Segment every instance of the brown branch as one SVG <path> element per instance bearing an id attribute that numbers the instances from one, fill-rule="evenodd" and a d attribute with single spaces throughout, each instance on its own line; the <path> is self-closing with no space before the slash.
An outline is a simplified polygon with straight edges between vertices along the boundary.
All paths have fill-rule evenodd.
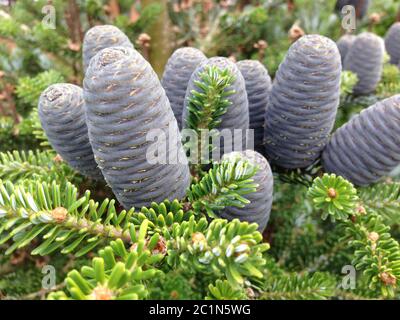
<path id="1" fill-rule="evenodd" d="M 78 44 L 82 43 L 83 39 L 83 35 L 82 28 L 80 20 L 80 11 L 79 7 L 76 2 L 76 0 L 68 0 L 67 11 L 66 9 L 65 16 L 66 22 L 68 26 L 69 31 L 71 40 L 73 43 Z"/>

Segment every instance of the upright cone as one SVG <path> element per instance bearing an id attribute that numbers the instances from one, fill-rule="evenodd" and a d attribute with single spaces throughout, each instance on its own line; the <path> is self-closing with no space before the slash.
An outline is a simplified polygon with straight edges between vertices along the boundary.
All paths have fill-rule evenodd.
<path id="1" fill-rule="evenodd" d="M 235 63 L 228 59 L 223 57 L 213 57 L 200 64 L 193 73 L 190 79 L 186 93 L 185 100 L 185 105 L 182 116 L 182 127 L 185 128 L 187 127 L 186 119 L 188 115 L 188 110 L 187 108 L 192 89 L 201 92 L 203 91 L 196 84 L 196 82 L 201 80 L 199 74 L 208 66 L 215 66 L 223 70 L 228 69 L 232 73 L 236 80 L 225 90 L 229 91 L 233 90 L 235 92 L 227 98 L 231 101 L 231 106 L 229 106 L 226 113 L 222 115 L 220 124 L 217 129 L 221 130 L 224 129 L 231 131 L 231 137 L 240 142 L 241 141 L 241 150 L 245 149 L 247 129 L 249 128 L 249 116 L 248 101 L 244 79 Z M 240 141 L 234 135 L 236 130 L 236 135 L 238 131 L 241 133 L 241 137 Z M 233 144 L 233 140 L 228 139 L 223 143 L 229 144 Z M 223 154 L 224 146 L 221 142 L 221 155 Z M 233 145 L 231 151 L 234 147 Z"/>
<path id="2" fill-rule="evenodd" d="M 84 39 L 82 51 L 83 59 L 83 63 L 84 71 L 86 71 L 92 57 L 93 57 L 100 51 L 105 48 L 112 47 L 120 46 L 124 47 L 133 48 L 133 46 L 129 39 L 121 30 L 114 26 L 110 25 L 101 25 L 93 27 L 86 32 Z"/>
<path id="3" fill-rule="evenodd" d="M 344 62 L 345 58 L 351 47 L 353 43 L 356 38 L 356 35 L 346 34 L 341 37 L 338 40 L 336 44 L 337 44 L 341 57 L 342 65 Z"/>
<path id="4" fill-rule="evenodd" d="M 173 54 L 172 54 L 167 63 L 165 68 L 161 82 L 162 85 L 165 90 L 173 111 L 178 123 L 180 129 L 182 126 L 182 111 L 184 107 L 184 101 L 187 87 L 192 74 L 198 65 L 207 59 L 205 55 L 198 49 L 190 47 L 178 48 Z"/>
<path id="5" fill-rule="evenodd" d="M 254 149 L 259 152 L 264 153 L 264 148 L 263 144 L 265 113 L 271 86 L 271 79 L 266 68 L 257 60 L 243 60 L 236 63 L 245 80 L 246 89 L 249 103 L 249 129 L 254 130 Z"/>
<path id="6" fill-rule="evenodd" d="M 328 172 L 343 176 L 356 185 L 365 186 L 375 182 L 384 176 L 388 175 L 396 166 L 400 165 L 400 95 L 396 95 L 379 102 L 364 110 L 336 131 L 325 149 L 322 156 L 324 169 Z"/>
<path id="7" fill-rule="evenodd" d="M 223 159 L 228 159 L 231 157 L 239 157 L 244 160 L 248 160 L 251 164 L 258 166 L 258 170 L 252 179 L 258 186 L 256 192 L 250 193 L 245 196 L 246 199 L 251 202 L 242 208 L 234 207 L 227 207 L 220 214 L 221 217 L 226 219 L 231 220 L 236 218 L 243 221 L 254 222 L 258 224 L 260 232 L 264 230 L 269 220 L 273 197 L 273 177 L 271 169 L 267 160 L 262 155 L 255 151 L 251 150 L 247 150 L 243 152 L 233 152 L 224 155 Z"/>
<path id="8" fill-rule="evenodd" d="M 75 85 L 62 83 L 52 85 L 45 90 L 40 96 L 38 108 L 39 116 L 42 126 L 51 145 L 69 165 L 84 175 L 88 176 L 95 179 L 102 179 L 102 175 L 95 162 L 93 153 L 88 136 L 88 129 L 86 124 L 83 95 L 82 88 Z"/>
<path id="9" fill-rule="evenodd" d="M 382 39 L 375 34 L 364 32 L 356 37 L 352 45 L 350 50 L 346 56 L 344 63 L 344 69 L 351 71 L 358 76 L 358 81 L 352 91 L 356 94 L 368 94 L 373 92 L 376 88 L 381 78 L 383 63 L 384 45 Z"/>
<path id="10" fill-rule="evenodd" d="M 148 62 L 135 49 L 123 47 L 105 48 L 92 59 L 85 76 L 84 85 L 84 94 L 90 141 L 92 145 L 96 160 L 106 180 L 113 190 L 117 198 L 126 208 L 148 206 L 154 201 L 160 202 L 166 199 L 180 199 L 185 196 L 186 190 L 190 182 L 190 175 L 186 157 L 184 153 L 176 120 L 170 107 L 168 99 L 155 73 Z"/>
<path id="11" fill-rule="evenodd" d="M 386 50 L 390 57 L 390 61 L 392 64 L 399 65 L 400 63 L 400 22 L 395 22 L 389 29 L 386 34 L 385 39 L 385 46 Z"/>
<path id="12" fill-rule="evenodd" d="M 307 35 L 296 41 L 290 48 L 284 60 L 280 65 L 273 83 L 265 116 L 265 129 L 264 134 L 265 152 L 269 161 L 281 167 L 291 169 L 308 167 L 320 156 L 321 152 L 328 141 L 329 135 L 333 127 L 339 102 L 340 88 L 341 64 L 340 55 L 336 45 L 331 39 L 318 35 Z"/>

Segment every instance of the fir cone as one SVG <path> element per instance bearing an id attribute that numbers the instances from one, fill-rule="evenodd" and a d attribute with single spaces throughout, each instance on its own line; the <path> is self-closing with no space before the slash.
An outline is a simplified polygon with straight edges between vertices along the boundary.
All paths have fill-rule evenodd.
<path id="1" fill-rule="evenodd" d="M 356 16 L 358 19 L 362 19 L 366 14 L 368 10 L 370 4 L 370 0 L 337 0 L 336 4 L 336 8 L 340 13 L 342 9 L 345 5 L 350 5 L 354 7 L 356 12 Z"/>
<path id="2" fill-rule="evenodd" d="M 356 74 L 357 74 L 359 80 L 353 90 L 354 94 L 369 94 L 375 90 L 381 78 L 383 61 L 384 47 L 382 39 L 372 33 L 364 32 L 357 36 L 345 58 L 344 65 L 344 70 L 349 70 Z"/>
<path id="3" fill-rule="evenodd" d="M 50 85 L 41 95 L 39 100 L 38 111 L 41 124 L 46 134 L 51 145 L 62 158 L 72 167 L 84 175 L 97 179 L 102 179 L 102 175 L 95 162 L 93 152 L 89 141 L 84 108 L 83 92 L 80 87 L 70 84 L 60 84 Z"/>
<path id="4" fill-rule="evenodd" d="M 216 129 L 220 130 L 225 129 L 230 130 L 233 137 L 238 141 L 239 139 L 234 136 L 234 132 L 241 131 L 241 150 L 244 150 L 246 145 L 246 132 L 249 127 L 249 116 L 247 92 L 246 93 L 245 81 L 236 64 L 227 58 L 221 57 L 213 57 L 200 64 L 193 73 L 190 79 L 186 93 L 182 118 L 182 124 L 183 128 L 187 128 L 186 119 L 188 115 L 187 108 L 192 89 L 201 92 L 202 90 L 196 86 L 195 82 L 200 80 L 199 74 L 209 65 L 218 67 L 222 70 L 229 69 L 234 76 L 236 80 L 225 90 L 229 91 L 233 90 L 236 92 L 228 97 L 232 104 L 228 108 L 227 112 L 221 116 L 221 124 Z M 226 148 L 234 151 L 233 141 L 226 139 L 220 144 L 221 155 L 223 154 L 224 144 L 229 147 Z"/>
<path id="5" fill-rule="evenodd" d="M 265 122 L 264 139 L 266 155 L 270 162 L 287 169 L 304 168 L 310 165 L 319 157 L 322 150 L 328 141 L 329 135 L 334 123 L 339 102 L 341 67 L 340 55 L 335 43 L 328 38 L 318 35 L 305 35 L 291 46 L 284 60 L 279 67 L 271 91 L 265 116 Z"/>
<path id="6" fill-rule="evenodd" d="M 187 86 L 193 72 L 199 64 L 207 60 L 206 56 L 198 49 L 190 47 L 185 47 L 176 50 L 169 59 L 166 65 L 161 82 L 165 90 L 173 111 L 179 127 L 181 129 L 182 113 Z"/>
<path id="7" fill-rule="evenodd" d="M 400 95 L 396 95 L 376 103 L 368 108 L 364 110 L 335 132 L 323 153 L 322 159 L 325 171 L 342 176 L 356 185 L 363 186 L 368 185 L 377 181 L 382 177 L 387 175 L 400 164 Z"/>
<path id="8" fill-rule="evenodd" d="M 249 108 L 249 128 L 254 130 L 254 149 L 257 151 L 262 153 L 264 150 L 263 142 L 265 113 L 269 94 L 271 87 L 271 79 L 266 68 L 258 61 L 254 60 L 245 60 L 237 62 L 237 65 L 245 80 L 246 89 L 248 98 Z"/>
<path id="9" fill-rule="evenodd" d="M 385 46 L 386 50 L 390 57 L 390 63 L 397 65 L 399 65 L 400 61 L 400 22 L 395 22 L 389 29 L 386 34 L 385 39 Z"/>
<path id="10" fill-rule="evenodd" d="M 166 199 L 180 199 L 185 196 L 186 190 L 190 182 L 190 175 L 186 157 L 182 145 L 178 127 L 167 97 L 155 73 L 148 62 L 135 49 L 123 47 L 105 48 L 91 60 L 84 81 L 84 96 L 86 104 L 86 113 L 90 139 L 96 160 L 104 176 L 117 198 L 125 208 L 148 206 L 154 201 L 160 202 Z M 147 155 L 154 146 L 157 150 L 159 159 L 164 163 L 156 162 Z M 157 144 L 147 134 L 156 134 Z M 166 140 L 169 144 L 163 149 Z M 160 136 L 161 132 L 165 137 Z"/>
<path id="11" fill-rule="evenodd" d="M 352 45 L 356 37 L 355 35 L 347 34 L 346 34 L 339 38 L 339 39 L 336 43 L 340 53 L 341 57 L 342 65 L 344 62 L 344 60 Z"/>
<path id="12" fill-rule="evenodd" d="M 258 224 L 260 232 L 264 230 L 269 220 L 273 197 L 273 177 L 271 169 L 267 160 L 258 152 L 251 150 L 246 150 L 242 152 L 232 152 L 224 155 L 223 159 L 238 156 L 249 161 L 254 165 L 258 165 L 258 170 L 252 179 L 258 186 L 256 192 L 245 195 L 245 198 L 251 202 L 242 208 L 234 207 L 227 207 L 220 213 L 220 217 L 230 220 L 237 218 L 243 221 L 254 222 Z"/>
<path id="13" fill-rule="evenodd" d="M 82 51 L 84 72 L 86 70 L 90 62 L 91 58 L 95 56 L 98 52 L 105 48 L 119 46 L 133 48 L 133 46 L 129 39 L 121 30 L 116 27 L 112 25 L 102 25 L 93 27 L 86 32 L 84 39 Z"/>

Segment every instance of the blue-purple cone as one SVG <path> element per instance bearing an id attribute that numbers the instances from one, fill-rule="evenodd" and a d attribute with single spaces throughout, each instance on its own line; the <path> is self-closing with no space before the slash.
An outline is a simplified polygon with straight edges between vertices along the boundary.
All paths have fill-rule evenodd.
<path id="1" fill-rule="evenodd" d="M 170 200 L 183 198 L 190 183 L 190 174 L 178 127 L 167 97 L 155 73 L 148 62 L 135 49 L 123 47 L 105 48 L 90 61 L 84 81 L 84 97 L 86 104 L 86 113 L 90 140 L 96 160 L 107 182 L 111 187 L 118 200 L 122 203 L 125 208 L 148 206 L 153 202 L 160 202 L 166 199 Z M 168 145 L 163 144 L 168 141 Z"/>
<path id="2" fill-rule="evenodd" d="M 86 71 L 92 57 L 93 57 L 100 51 L 105 48 L 119 46 L 132 48 L 134 47 L 127 36 L 118 28 L 112 25 L 101 25 L 93 27 L 87 31 L 84 38 L 82 50 L 83 62 L 84 71 Z"/>
<path id="3" fill-rule="evenodd" d="M 238 149 L 243 150 L 246 148 L 246 142 L 247 130 L 249 127 L 249 116 L 248 101 L 244 78 L 235 63 L 228 59 L 223 57 L 213 57 L 200 64 L 193 73 L 190 79 L 186 93 L 183 112 L 182 115 L 182 127 L 185 128 L 187 127 L 186 119 L 188 115 L 188 111 L 187 108 L 192 89 L 201 92 L 203 91 L 196 86 L 195 82 L 200 80 L 199 74 L 208 66 L 216 66 L 222 70 L 229 69 L 235 80 L 226 90 L 229 91 L 234 90 L 235 92 L 227 98 L 232 103 L 228 108 L 226 113 L 222 115 L 220 125 L 215 129 L 230 131 L 230 138 L 235 139 L 235 143 L 228 137 L 222 141 L 220 147 L 220 153 L 222 156 L 225 150 L 234 151 Z M 212 159 L 216 161 L 220 159 Z"/>
<path id="4" fill-rule="evenodd" d="M 252 164 L 258 166 L 258 170 L 252 179 L 258 186 L 256 192 L 250 193 L 244 196 L 250 203 L 245 205 L 243 208 L 233 207 L 226 207 L 219 215 L 223 218 L 231 220 L 236 218 L 243 221 L 254 222 L 259 225 L 259 230 L 263 231 L 269 221 L 273 197 L 273 177 L 271 169 L 267 160 L 258 152 L 251 150 L 246 150 L 242 152 L 232 152 L 224 155 L 223 160 L 232 157 L 240 157 L 248 161 Z"/>
<path id="5" fill-rule="evenodd" d="M 86 123 L 82 88 L 75 85 L 62 83 L 52 85 L 43 92 L 40 97 L 38 107 L 38 111 L 41 124 L 51 145 L 62 158 L 72 167 L 84 175 L 96 179 L 103 179 L 102 175 L 95 162 L 93 153 L 88 136 L 88 129 Z"/>
<path id="6" fill-rule="evenodd" d="M 264 125 L 266 108 L 271 87 L 271 79 L 266 68 L 258 60 L 243 60 L 236 63 L 245 80 L 246 89 L 249 103 L 249 128 L 254 130 L 254 150 L 255 150 L 263 154 L 264 150 L 263 140 L 264 136 Z"/>
<path id="7" fill-rule="evenodd" d="M 353 71 L 358 77 L 358 81 L 352 91 L 356 94 L 368 94 L 373 92 L 376 88 L 381 78 L 383 65 L 384 49 L 384 44 L 382 39 L 376 35 L 368 32 L 364 32 L 357 36 L 352 45 L 345 59 L 343 66 L 345 70 Z"/>
<path id="8" fill-rule="evenodd" d="M 326 172 L 333 173 L 342 176 L 358 186 L 365 186 L 376 182 L 383 177 L 388 175 L 393 169 L 400 165 L 400 95 L 396 95 L 378 102 L 363 111 L 337 130 L 333 135 L 330 141 L 324 151 L 322 156 L 323 166 Z"/>
<path id="9" fill-rule="evenodd" d="M 284 60 L 280 65 L 273 83 L 265 116 L 265 124 L 264 139 L 266 156 L 269 162 L 281 167 L 289 169 L 304 168 L 314 163 L 319 157 L 329 138 L 330 133 L 333 127 L 339 102 L 341 69 L 341 59 L 336 44 L 331 40 L 321 35 L 308 35 L 302 37 L 291 46 Z"/>
<path id="10" fill-rule="evenodd" d="M 336 43 L 340 53 L 341 57 L 342 65 L 344 62 L 345 58 L 351 47 L 353 43 L 357 36 L 349 34 L 346 34 L 341 37 L 340 37 Z"/>
<path id="11" fill-rule="evenodd" d="M 182 129 L 182 111 L 184 107 L 184 101 L 187 88 L 191 75 L 199 64 L 207 60 L 206 56 L 198 49 L 190 47 L 183 47 L 185 48 L 180 48 L 175 51 L 168 60 L 161 81 L 161 83 L 166 93 L 171 105 L 171 107 L 177 120 L 179 128 Z"/>
<path id="12" fill-rule="evenodd" d="M 385 46 L 386 50 L 390 57 L 390 63 L 397 65 L 399 65 L 400 63 L 400 22 L 395 22 L 389 29 L 386 34 L 385 39 Z"/>

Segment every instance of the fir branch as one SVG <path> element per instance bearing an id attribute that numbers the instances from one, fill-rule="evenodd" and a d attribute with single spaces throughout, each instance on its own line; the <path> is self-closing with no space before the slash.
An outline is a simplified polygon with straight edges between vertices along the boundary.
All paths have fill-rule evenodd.
<path id="1" fill-rule="evenodd" d="M 23 77 L 19 79 L 16 89 L 16 93 L 19 99 L 23 102 L 31 107 L 36 107 L 38 103 L 39 96 L 46 88 L 53 84 L 63 82 L 64 80 L 63 76 L 57 71 L 53 70 L 48 70 L 50 71 L 45 71 L 33 77 Z"/>
<path id="2" fill-rule="evenodd" d="M 129 229 L 132 225 L 129 220 L 135 209 L 127 211 L 123 210 L 118 215 L 115 206 L 115 201 L 106 199 L 100 204 L 90 199 L 90 192 L 86 191 L 85 196 L 78 198 L 78 189 L 68 182 L 64 188 L 56 183 L 37 182 L 27 181 L 24 185 L 14 186 L 10 181 L 4 182 L 0 181 L 0 244 L 10 240 L 14 242 L 5 253 L 10 255 L 14 250 L 24 247 L 37 238 L 42 238 L 43 242 L 33 250 L 31 254 L 47 255 L 59 249 L 63 254 L 74 252 L 77 257 L 84 255 L 102 243 L 120 238 L 127 242 L 131 240 Z"/>
<path id="3" fill-rule="evenodd" d="M 231 285 L 227 280 L 220 280 L 220 279 L 215 282 L 215 284 L 211 284 L 208 286 L 209 292 L 205 299 L 208 300 L 243 300 L 247 299 L 247 297 L 244 290 L 233 287 Z"/>
<path id="4" fill-rule="evenodd" d="M 33 130 L 32 133 L 36 140 L 39 141 L 40 145 L 41 148 L 46 150 L 47 149 L 52 149 L 45 132 L 42 127 L 39 117 L 37 108 L 33 108 L 29 116 L 29 120 L 32 122 L 31 126 Z"/>
<path id="5" fill-rule="evenodd" d="M 51 152 L 41 152 L 38 150 L 34 151 L 28 150 L 30 151 L 23 151 L 1 152 L 0 155 L 0 179 L 8 180 L 14 183 L 28 179 L 63 182 L 63 181 L 68 180 L 72 181 L 76 174 L 70 167 L 60 161 L 58 156 Z"/>
<path id="6" fill-rule="evenodd" d="M 311 197 L 315 207 L 322 210 L 322 219 L 325 220 L 329 215 L 334 223 L 335 220 L 346 220 L 349 216 L 353 214 L 358 200 L 357 191 L 352 184 L 343 178 L 334 174 L 323 174 L 325 176 L 316 178 L 308 192 L 309 197 Z"/>
<path id="7" fill-rule="evenodd" d="M 389 225 L 400 225 L 400 182 L 395 182 L 393 183 L 381 183 L 377 184 L 364 188 L 359 188 L 359 195 L 363 205 L 367 210 L 368 212 L 372 212 L 377 214 L 383 217 L 385 223 Z"/>
<path id="8" fill-rule="evenodd" d="M 153 202 L 150 207 L 142 207 L 141 211 L 132 215 L 131 221 L 135 225 L 139 225 L 145 220 L 149 220 L 149 227 L 153 230 L 157 232 L 161 232 L 165 228 L 171 228 L 174 223 L 182 223 L 183 221 L 187 221 L 194 215 L 193 211 L 185 209 L 183 204 L 177 200 L 172 201 L 166 200 L 159 204 Z"/>
<path id="9" fill-rule="evenodd" d="M 69 272 L 65 281 L 69 295 L 64 292 L 56 292 L 49 295 L 49 299 L 62 300 L 66 299 L 87 300 L 130 300 L 143 299 L 148 295 L 148 291 L 145 285 L 145 281 L 157 277 L 162 276 L 162 271 L 156 269 L 152 266 L 162 260 L 164 255 L 157 250 L 157 248 L 160 237 L 158 233 L 152 235 L 149 241 L 147 241 L 148 221 L 146 220 L 141 224 L 137 233 L 133 227 L 131 234 L 133 244 L 128 250 L 121 239 L 116 240 L 111 242 L 110 245 L 99 251 L 98 257 L 93 258 L 90 266 L 85 266 L 81 268 L 80 272 L 76 270 Z"/>
<path id="10" fill-rule="evenodd" d="M 353 91 L 354 86 L 357 84 L 358 80 L 358 76 L 354 73 L 348 70 L 342 71 L 341 78 L 340 94 L 342 99 L 349 95 L 351 95 Z"/>
<path id="11" fill-rule="evenodd" d="M 382 98 L 386 98 L 399 93 L 400 91 L 400 71 L 398 66 L 388 63 L 383 66 L 382 74 L 382 78 L 377 88 L 377 95 Z"/>
<path id="12" fill-rule="evenodd" d="M 318 272 L 311 275 L 307 273 L 301 275 L 297 274 L 281 275 L 277 277 L 268 278 L 263 291 L 259 299 L 270 300 L 291 300 L 295 299 L 310 300 L 324 300 L 333 296 L 335 291 L 335 280 L 328 274 Z"/>
<path id="13" fill-rule="evenodd" d="M 185 221 L 180 224 L 174 224 L 169 233 L 164 233 L 164 238 L 169 239 L 167 242 L 167 261 L 170 266 L 180 266 L 184 269 L 206 274 L 211 274 L 217 277 L 225 276 L 232 287 L 238 287 L 244 284 L 245 279 L 258 278 L 263 278 L 262 268 L 265 264 L 265 260 L 262 253 L 269 249 L 269 245 L 262 242 L 262 235 L 257 231 L 258 225 L 254 223 L 252 224 L 235 219 L 229 222 L 227 220 L 217 219 L 208 224 L 205 217 L 196 222 L 192 216 L 189 221 Z"/>
<path id="14" fill-rule="evenodd" d="M 199 90 L 192 90 L 188 98 L 188 107 L 187 105 L 188 115 L 186 121 L 186 127 L 195 131 L 198 139 L 191 139 L 184 144 L 185 150 L 190 150 L 193 154 L 190 155 L 190 162 L 204 164 L 208 163 L 208 156 L 204 157 L 204 152 L 212 152 L 212 147 L 208 141 L 211 137 L 207 136 L 207 141 L 200 141 L 202 136 L 202 131 L 209 130 L 212 135 L 218 134 L 215 130 L 220 124 L 222 120 L 221 118 L 232 104 L 228 97 L 236 92 L 233 90 L 227 90 L 236 79 L 228 69 L 222 70 L 216 66 L 211 65 L 206 67 L 199 75 L 200 81 L 195 81 L 195 85 Z M 196 170 L 201 171 L 198 165 Z"/>
<path id="15" fill-rule="evenodd" d="M 353 217 L 354 222 L 347 222 L 346 234 L 351 236 L 351 240 L 349 244 L 354 250 L 354 257 L 352 262 L 357 269 L 362 269 L 364 275 L 368 277 L 369 288 L 373 290 L 380 290 L 384 297 L 394 297 L 397 288 L 397 284 L 400 279 L 400 245 L 389 233 L 390 228 L 384 224 L 381 217 L 373 213 L 362 211 L 363 212 Z"/>
<path id="16" fill-rule="evenodd" d="M 299 184 L 308 187 L 312 185 L 314 179 L 320 174 L 321 170 L 321 164 L 319 159 L 309 166 L 305 168 L 295 169 L 286 169 L 272 164 L 272 168 L 273 172 L 277 174 L 277 177 L 283 182 L 291 184 Z"/>
<path id="17" fill-rule="evenodd" d="M 232 103 L 227 98 L 235 92 L 233 90 L 227 91 L 226 89 L 234 82 L 235 78 L 228 69 L 222 70 L 215 66 L 211 65 L 206 67 L 204 71 L 199 74 L 201 81 L 195 81 L 195 84 L 201 91 L 192 90 L 189 98 L 187 123 L 188 128 L 196 130 L 198 133 L 202 129 L 215 129 L 221 122 L 221 116 L 226 113 L 227 109 Z"/>
<path id="18" fill-rule="evenodd" d="M 384 297 L 393 297 L 397 288 L 397 284 L 400 279 L 400 245 L 389 233 L 390 227 L 384 224 L 382 217 L 375 213 L 366 209 L 360 205 L 358 196 L 352 184 L 340 177 L 333 175 L 324 175 L 324 177 L 315 179 L 313 186 L 309 190 L 309 194 L 313 199 L 316 207 L 325 210 L 322 217 L 330 215 L 340 221 L 339 226 L 344 229 L 343 235 L 339 241 L 347 243 L 354 251 L 352 262 L 355 267 L 362 270 L 364 275 L 368 278 L 369 288 L 372 290 L 379 290 Z M 334 198 L 338 203 L 334 203 L 330 196 L 336 193 Z"/>
<path id="19" fill-rule="evenodd" d="M 216 211 L 221 210 L 228 206 L 242 207 L 249 202 L 243 195 L 256 191 L 257 184 L 254 184 L 252 178 L 258 169 L 248 161 L 236 157 L 222 160 L 220 164 L 215 164 L 203 178 L 197 183 L 191 186 L 187 193 L 189 201 L 195 213 L 206 213 L 212 217 L 217 217 Z"/>

